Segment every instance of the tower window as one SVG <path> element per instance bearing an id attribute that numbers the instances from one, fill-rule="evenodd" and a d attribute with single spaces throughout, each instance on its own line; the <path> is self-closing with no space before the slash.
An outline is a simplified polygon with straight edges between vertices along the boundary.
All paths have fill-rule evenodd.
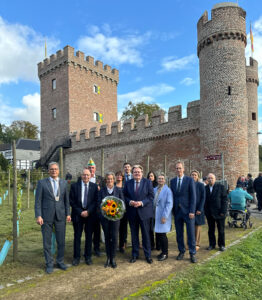
<path id="1" fill-rule="evenodd" d="M 100 86 L 96 85 L 94 85 L 93 88 L 93 92 L 96 94 L 100 94 Z"/>
<path id="2" fill-rule="evenodd" d="M 93 116 L 94 121 L 97 121 L 98 123 L 99 119 L 99 115 L 96 111 L 95 113 L 94 111 Z"/>
<path id="3" fill-rule="evenodd" d="M 252 114 L 252 120 L 254 120 L 255 122 L 256 118 L 256 113 L 254 111 Z"/>
<path id="4" fill-rule="evenodd" d="M 57 111 L 56 113 L 56 108 L 53 108 L 52 111 L 52 115 L 53 119 L 56 119 L 57 113 L 56 115 Z"/>
<path id="5" fill-rule="evenodd" d="M 231 86 L 228 86 L 228 95 L 231 95 Z"/>
<path id="6" fill-rule="evenodd" d="M 55 90 L 56 88 L 56 79 L 53 79 L 52 82 L 52 90 Z"/>
<path id="7" fill-rule="evenodd" d="M 98 92 L 98 87 L 99 86 L 95 85 L 93 87 L 93 91 L 96 95 Z"/>

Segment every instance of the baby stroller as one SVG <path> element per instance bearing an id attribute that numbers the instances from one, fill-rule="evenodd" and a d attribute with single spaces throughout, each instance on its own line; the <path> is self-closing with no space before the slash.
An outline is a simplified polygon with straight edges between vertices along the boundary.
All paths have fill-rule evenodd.
<path id="1" fill-rule="evenodd" d="M 250 216 L 251 216 L 250 212 L 247 209 L 247 208 L 244 210 L 240 210 L 232 209 L 231 206 L 228 210 L 228 219 L 227 221 L 230 228 L 234 227 L 237 228 L 242 228 L 247 229 L 247 227 L 251 228 L 253 224 L 252 224 Z"/>

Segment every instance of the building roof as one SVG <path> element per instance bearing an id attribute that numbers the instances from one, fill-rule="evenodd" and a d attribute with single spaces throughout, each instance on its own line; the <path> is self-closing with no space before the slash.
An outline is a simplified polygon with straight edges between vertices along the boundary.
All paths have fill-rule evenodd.
<path id="1" fill-rule="evenodd" d="M 11 144 L 6 143 L 4 144 L 0 144 L 0 151 L 12 150 L 11 149 Z"/>
<path id="2" fill-rule="evenodd" d="M 20 138 L 19 140 L 18 138 L 16 145 L 16 149 L 24 150 L 39 151 L 40 151 L 40 142 L 39 140 L 35 140 L 29 139 Z M 12 149 L 11 144 L 12 143 L 8 143 L 4 144 L 0 144 L 0 151 L 12 150 L 10 149 Z"/>
<path id="3" fill-rule="evenodd" d="M 25 139 L 21 138 L 17 141 L 16 146 L 17 149 L 27 150 L 40 151 L 40 142 L 39 140 Z"/>

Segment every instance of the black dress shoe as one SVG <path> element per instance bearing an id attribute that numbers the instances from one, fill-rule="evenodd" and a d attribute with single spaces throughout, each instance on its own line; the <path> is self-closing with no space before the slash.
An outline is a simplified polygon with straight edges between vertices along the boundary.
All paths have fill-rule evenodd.
<path id="1" fill-rule="evenodd" d="M 148 264 L 152 264 L 153 262 L 152 258 L 150 257 L 146 257 L 146 260 Z"/>
<path id="2" fill-rule="evenodd" d="M 210 244 L 209 248 L 208 246 L 206 250 L 211 250 L 215 249 L 215 246 L 211 246 Z"/>
<path id="3" fill-rule="evenodd" d="M 101 254 L 100 250 L 95 250 L 95 256 L 100 257 L 101 255 Z"/>
<path id="4" fill-rule="evenodd" d="M 92 265 L 93 263 L 91 257 L 87 257 L 89 258 L 86 258 L 85 263 L 88 265 Z"/>
<path id="5" fill-rule="evenodd" d="M 129 262 L 131 263 L 135 263 L 138 258 L 136 257 L 132 257 Z"/>
<path id="6" fill-rule="evenodd" d="M 80 259 L 78 258 L 74 258 L 72 264 L 74 266 L 78 266 L 80 262 Z"/>
<path id="7" fill-rule="evenodd" d="M 158 259 L 158 261 L 163 261 L 167 259 L 168 257 L 168 255 L 166 254 L 162 254 L 157 257 Z"/>
<path id="8" fill-rule="evenodd" d="M 112 268 L 116 268 L 117 266 L 116 262 L 114 258 L 111 259 L 111 264 Z"/>
<path id="9" fill-rule="evenodd" d="M 108 257 L 104 265 L 105 269 L 106 268 L 110 266 L 110 259 Z"/>
<path id="10" fill-rule="evenodd" d="M 223 246 L 219 247 L 219 250 L 223 252 L 224 250 L 225 252 L 225 248 L 226 247 Z"/>
<path id="11" fill-rule="evenodd" d="M 67 266 L 63 263 L 57 263 L 56 266 L 57 268 L 62 270 L 65 271 L 67 270 Z"/>
<path id="12" fill-rule="evenodd" d="M 190 260 L 192 263 L 196 263 L 197 261 L 197 259 L 195 255 L 193 254 L 190 255 Z"/>
<path id="13" fill-rule="evenodd" d="M 184 253 L 180 252 L 178 256 L 177 255 L 176 260 L 183 260 L 184 256 Z"/>

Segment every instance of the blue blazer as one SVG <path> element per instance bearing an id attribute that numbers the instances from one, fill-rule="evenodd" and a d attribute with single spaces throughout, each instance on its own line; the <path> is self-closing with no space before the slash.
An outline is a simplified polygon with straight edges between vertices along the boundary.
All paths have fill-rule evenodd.
<path id="1" fill-rule="evenodd" d="M 188 214 L 191 213 L 195 214 L 196 204 L 196 191 L 195 184 L 192 178 L 184 175 L 182 183 L 180 189 L 180 191 L 177 190 L 177 183 L 178 177 L 173 178 L 170 183 L 170 187 L 173 193 L 173 197 L 174 201 L 173 210 L 175 216 L 179 210 L 179 206 L 184 214 Z"/>
<path id="2" fill-rule="evenodd" d="M 168 186 L 164 185 L 159 195 L 158 200 L 156 204 L 155 219 L 155 232 L 160 233 L 166 233 L 170 231 L 171 230 L 172 218 L 173 197 L 172 192 Z M 161 219 L 164 217 L 166 219 L 166 223 L 164 224 L 161 223 Z M 157 191 L 157 187 L 153 189 L 156 194 Z"/>
<path id="3" fill-rule="evenodd" d="M 132 179 L 126 182 L 123 191 L 125 199 L 127 212 L 127 217 L 128 215 L 129 220 L 135 219 L 137 212 L 141 220 L 145 220 L 153 217 L 153 206 L 154 192 L 152 184 L 150 180 L 143 178 L 142 178 L 140 182 L 139 189 L 136 197 L 136 194 L 134 190 L 134 179 Z M 133 207 L 129 205 L 130 200 L 137 201 L 142 201 L 143 205 L 143 206 L 136 208 Z"/>

